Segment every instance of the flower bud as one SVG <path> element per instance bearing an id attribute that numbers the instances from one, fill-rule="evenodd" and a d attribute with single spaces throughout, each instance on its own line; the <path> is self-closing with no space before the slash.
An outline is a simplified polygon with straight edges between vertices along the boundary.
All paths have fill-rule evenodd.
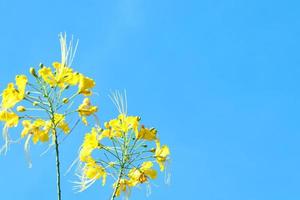
<path id="1" fill-rule="evenodd" d="M 63 98 L 62 101 L 65 105 L 66 104 L 69 102 L 69 99 L 67 98 Z"/>
<path id="2" fill-rule="evenodd" d="M 18 106 L 17 109 L 18 112 L 25 112 L 26 110 L 27 109 L 23 106 Z"/>
<path id="3" fill-rule="evenodd" d="M 37 77 L 37 75 L 35 70 L 32 66 L 30 69 L 30 74 L 34 76 L 35 77 Z"/>
<path id="4" fill-rule="evenodd" d="M 141 146 L 145 147 L 143 148 L 147 148 L 149 146 L 145 144 Z"/>
<path id="5" fill-rule="evenodd" d="M 39 65 L 40 68 L 43 68 L 44 66 L 41 62 Z"/>
<path id="6" fill-rule="evenodd" d="M 150 152 L 155 153 L 156 149 L 157 148 L 152 148 L 151 147 Z"/>
<path id="7" fill-rule="evenodd" d="M 33 106 L 35 106 L 39 105 L 39 102 L 35 101 L 33 102 Z"/>
<path id="8" fill-rule="evenodd" d="M 90 99 L 89 98 L 85 98 L 83 101 L 83 104 L 89 106 L 91 105 Z"/>
<path id="9" fill-rule="evenodd" d="M 110 162 L 108 163 L 110 167 L 114 167 L 116 163 L 114 162 Z"/>
<path id="10" fill-rule="evenodd" d="M 69 83 L 68 85 L 66 85 L 64 89 L 66 90 L 70 87 Z"/>

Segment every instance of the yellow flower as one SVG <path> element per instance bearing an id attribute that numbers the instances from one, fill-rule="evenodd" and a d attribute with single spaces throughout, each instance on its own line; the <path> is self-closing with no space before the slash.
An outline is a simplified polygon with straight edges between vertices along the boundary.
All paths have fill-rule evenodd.
<path id="1" fill-rule="evenodd" d="M 79 154 L 79 158 L 81 162 L 85 162 L 86 163 L 94 161 L 95 160 L 91 157 L 93 156 L 91 155 L 94 149 L 93 148 L 83 147 L 82 147 Z"/>
<path id="2" fill-rule="evenodd" d="M 127 116 L 124 114 L 120 114 L 117 119 L 113 119 L 108 122 L 105 123 L 105 128 L 106 128 L 102 133 L 102 137 L 111 137 L 109 138 L 116 137 L 121 137 L 132 129 L 136 134 L 138 131 L 139 122 L 140 118 L 136 116 Z"/>
<path id="3" fill-rule="evenodd" d="M 80 179 L 80 181 L 73 182 L 78 186 L 75 186 L 76 189 L 79 189 L 79 192 L 81 192 L 85 190 L 102 177 L 102 184 L 104 185 L 106 181 L 106 178 L 107 174 L 104 168 L 96 163 L 95 161 L 90 161 L 92 162 L 85 163 L 83 167 L 80 168 L 81 172 L 82 173 L 77 175 Z"/>
<path id="4" fill-rule="evenodd" d="M 91 148 L 95 149 L 95 148 L 99 147 L 98 134 L 96 128 L 92 128 L 91 133 L 87 133 L 85 136 L 83 144 L 83 147 L 87 148 Z"/>
<path id="5" fill-rule="evenodd" d="M 151 161 L 147 161 L 142 164 L 142 165 L 139 169 L 137 168 L 133 168 L 130 170 L 128 175 L 130 179 L 129 181 L 129 185 L 132 186 L 134 186 L 140 183 L 144 183 L 148 181 L 148 178 L 154 179 L 157 177 L 157 173 L 153 168 L 152 170 L 153 164 Z"/>
<path id="6" fill-rule="evenodd" d="M 26 76 L 24 75 L 17 75 L 16 78 L 16 84 L 18 88 L 19 95 L 18 95 L 20 99 L 23 99 L 25 96 L 25 91 L 28 80 Z"/>
<path id="7" fill-rule="evenodd" d="M 25 90 L 27 82 L 27 77 L 24 75 L 20 75 L 16 76 L 16 82 L 17 90 L 15 87 L 13 83 L 9 83 L 6 89 L 5 88 L 2 94 L 2 108 L 7 109 L 14 107 L 17 103 L 24 99 L 25 95 Z"/>
<path id="8" fill-rule="evenodd" d="M 110 121 L 105 123 L 105 128 L 107 128 L 103 130 L 101 136 L 100 135 L 101 139 L 102 139 L 106 137 L 109 138 L 118 137 L 122 137 L 122 133 L 119 127 L 120 127 L 119 123 L 120 123 L 118 119 L 112 119 L 114 120 L 110 120 Z"/>
<path id="9" fill-rule="evenodd" d="M 39 74 L 46 83 L 47 83 L 52 87 L 54 87 L 56 85 L 56 81 L 55 77 L 50 68 L 44 66 L 43 68 L 42 66 L 41 70 L 40 68 L 38 72 Z"/>
<path id="10" fill-rule="evenodd" d="M 124 132 L 128 132 L 131 128 L 136 134 L 138 133 L 138 129 L 139 123 L 140 118 L 136 116 L 127 116 L 123 113 L 119 115 L 118 118 L 121 122 L 121 130 Z"/>
<path id="11" fill-rule="evenodd" d="M 19 116 L 16 114 L 12 112 L 10 112 L 6 110 L 2 110 L 1 112 L 0 110 L 0 121 L 6 122 L 5 123 L 5 127 L 16 127 L 18 124 L 19 120 Z"/>
<path id="12" fill-rule="evenodd" d="M 104 168 L 94 162 L 91 162 L 87 163 L 85 168 L 84 169 L 84 173 L 87 178 L 92 179 L 98 179 L 102 177 L 103 177 L 103 184 L 104 186 L 105 182 L 106 173 Z"/>
<path id="13" fill-rule="evenodd" d="M 114 188 L 118 187 L 116 193 L 117 198 L 119 195 L 120 197 L 121 192 L 127 192 L 129 195 L 129 191 L 127 191 L 131 188 L 129 188 L 130 186 L 130 182 L 127 180 L 123 178 L 121 179 L 120 180 L 118 184 L 117 180 L 113 185 L 113 189 Z"/>
<path id="14" fill-rule="evenodd" d="M 24 120 L 22 123 L 22 124 L 24 128 L 21 134 L 21 137 L 25 137 L 26 135 L 31 134 L 33 135 L 32 139 L 34 144 L 35 144 L 39 141 L 43 142 L 47 142 L 49 139 L 49 128 L 46 126 L 47 122 L 41 119 L 36 119 L 32 124 L 30 120 Z"/>
<path id="15" fill-rule="evenodd" d="M 93 79 L 83 76 L 85 75 L 80 74 L 79 77 L 78 93 L 81 94 L 83 94 L 85 96 L 90 96 L 92 93 L 90 89 L 92 89 L 95 85 L 95 81 Z"/>
<path id="16" fill-rule="evenodd" d="M 54 74 L 50 68 L 46 67 L 44 67 L 39 70 L 39 74 L 43 79 L 43 80 L 51 86 L 53 87 L 56 86 L 62 88 L 66 86 L 66 84 L 74 85 L 78 84 L 79 78 L 79 73 L 75 72 L 70 68 L 66 66 L 61 65 L 61 63 L 55 62 L 54 61 L 53 66 L 55 69 L 55 76 Z"/>
<path id="17" fill-rule="evenodd" d="M 170 151 L 167 145 L 163 145 L 161 148 L 160 143 L 157 139 L 156 144 L 157 148 L 156 146 L 155 156 L 156 160 L 160 167 L 160 169 L 162 172 L 165 168 L 165 162 L 166 162 L 169 155 L 170 155 Z"/>
<path id="18" fill-rule="evenodd" d="M 59 128 L 65 133 L 69 133 L 70 131 L 70 130 L 69 126 L 65 120 L 65 116 L 62 114 L 55 113 L 54 116 L 54 121 L 55 125 Z"/>
<path id="19" fill-rule="evenodd" d="M 62 88 L 65 87 L 66 84 L 74 85 L 78 84 L 79 78 L 79 73 L 75 72 L 72 71 L 74 70 L 69 67 L 65 66 L 64 67 L 61 63 L 57 62 L 55 62 L 54 61 L 53 66 L 56 70 L 56 76 L 55 78 L 58 86 Z"/>
<path id="20" fill-rule="evenodd" d="M 157 134 L 157 130 L 154 128 L 149 129 L 144 127 L 143 125 L 140 130 L 136 136 L 138 140 L 139 139 L 149 140 L 150 141 L 155 140 L 157 139 L 156 134 Z"/>
<path id="21" fill-rule="evenodd" d="M 98 107 L 96 106 L 92 106 L 89 98 L 85 98 L 83 101 L 83 103 L 78 107 L 78 111 L 79 115 L 81 118 L 84 124 L 86 125 L 88 124 L 87 121 L 86 116 L 89 116 L 93 114 L 98 111 Z"/>
<path id="22" fill-rule="evenodd" d="M 91 133 L 87 133 L 85 136 L 84 141 L 81 148 L 79 158 L 81 162 L 89 162 L 94 161 L 94 160 L 91 155 L 93 150 L 99 147 L 100 147 L 100 145 L 98 139 L 99 135 L 97 132 L 96 128 L 92 128 Z"/>

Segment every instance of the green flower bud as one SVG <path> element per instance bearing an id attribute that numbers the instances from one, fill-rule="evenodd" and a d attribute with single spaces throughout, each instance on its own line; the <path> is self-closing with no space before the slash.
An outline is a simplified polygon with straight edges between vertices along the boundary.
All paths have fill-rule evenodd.
<path id="1" fill-rule="evenodd" d="M 155 153 L 156 149 L 157 148 L 152 148 L 151 147 L 150 152 Z"/>
<path id="2" fill-rule="evenodd" d="M 35 70 L 32 66 L 30 69 L 30 74 L 34 76 L 35 77 L 37 77 L 37 75 Z"/>
<path id="3" fill-rule="evenodd" d="M 69 102 L 69 99 L 67 98 L 63 98 L 62 101 L 65 105 L 66 104 Z"/>

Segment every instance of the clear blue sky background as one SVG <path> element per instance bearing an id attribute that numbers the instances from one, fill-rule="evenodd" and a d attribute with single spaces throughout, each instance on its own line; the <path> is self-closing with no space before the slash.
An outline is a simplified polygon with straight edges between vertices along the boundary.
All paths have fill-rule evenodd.
<path id="1" fill-rule="evenodd" d="M 184 1 L 170 0 L 156 0 L 146 1 L 132 0 L 38 1 L 0 0 L 0 49 L 1 89 L 19 73 L 23 73 L 30 67 L 42 62 L 49 65 L 53 61 L 59 59 L 58 32 L 65 31 L 80 39 L 78 51 L 73 67 L 98 81 L 96 89 L 100 95 L 93 100 L 101 106 L 100 116 L 104 120 L 116 114 L 114 108 L 107 95 L 110 90 L 119 89 L 127 89 L 130 114 L 142 116 L 145 123 L 157 127 L 162 141 L 170 145 L 172 153 L 172 183 L 168 187 L 160 180 L 156 181 L 149 199 L 250 200 L 295 200 L 300 198 L 300 127 L 299 123 L 300 99 L 299 89 L 300 81 L 300 5 L 299 1 L 257 0 L 188 0 Z M 33 169 L 27 169 L 22 145 L 14 145 L 5 157 L 0 157 L 0 199 L 11 200 L 55 200 L 55 178 L 54 153 L 50 152 L 43 157 L 38 156 L 45 146 L 41 145 L 32 147 L 33 161 Z M 64 177 L 63 187 L 65 200 L 80 199 L 101 199 L 106 200 L 110 190 L 108 186 L 104 188 L 98 183 L 84 193 L 74 195 L 69 182 L 75 177 L 71 174 Z M 77 147 L 81 142 L 86 129 L 77 129 L 77 133 L 63 144 L 63 171 L 76 155 Z M 145 189 L 133 191 L 132 200 L 145 199 Z M 15 135 L 20 133 L 11 131 Z"/>

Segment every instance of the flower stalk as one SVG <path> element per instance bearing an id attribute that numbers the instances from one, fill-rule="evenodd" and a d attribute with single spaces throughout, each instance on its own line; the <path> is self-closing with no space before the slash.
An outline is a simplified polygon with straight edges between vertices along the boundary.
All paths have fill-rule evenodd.
<path id="1" fill-rule="evenodd" d="M 120 188 L 120 182 L 123 176 L 124 165 L 123 167 L 122 165 L 116 182 L 117 183 L 115 188 L 114 189 L 112 194 L 110 200 L 114 200 L 117 196 L 117 192 Z"/>
<path id="2" fill-rule="evenodd" d="M 56 170 L 57 186 L 57 194 L 58 200 L 61 200 L 61 181 L 60 164 L 60 160 L 59 149 L 59 145 L 57 137 L 57 133 L 56 129 L 54 130 L 55 142 L 54 140 L 55 144 L 56 160 Z"/>

